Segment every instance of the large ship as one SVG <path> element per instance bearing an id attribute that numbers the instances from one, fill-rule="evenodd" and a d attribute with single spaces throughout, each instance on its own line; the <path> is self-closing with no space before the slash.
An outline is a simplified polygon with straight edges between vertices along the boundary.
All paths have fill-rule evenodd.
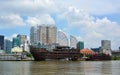
<path id="1" fill-rule="evenodd" d="M 74 60 L 78 60 L 80 56 L 80 52 L 79 49 L 69 48 L 71 47 L 65 46 L 58 46 L 54 49 L 51 51 L 49 51 L 44 48 L 39 48 L 31 46 L 30 47 L 30 51 L 34 58 L 34 60 L 39 61 L 49 59 L 63 59 Z"/>

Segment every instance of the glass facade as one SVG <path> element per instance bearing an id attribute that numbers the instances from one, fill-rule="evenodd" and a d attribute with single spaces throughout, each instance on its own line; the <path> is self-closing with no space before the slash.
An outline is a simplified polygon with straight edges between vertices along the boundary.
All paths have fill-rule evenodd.
<path id="1" fill-rule="evenodd" d="M 84 42 L 80 41 L 77 43 L 77 49 L 81 49 L 80 50 L 84 49 Z"/>
<path id="2" fill-rule="evenodd" d="M 0 35 L 0 50 L 3 50 L 4 48 L 4 36 L 2 35 Z"/>
<path id="3" fill-rule="evenodd" d="M 4 41 L 5 45 L 5 49 L 4 47 L 6 53 L 11 53 L 12 43 L 12 41 L 5 39 L 5 43 Z"/>
<path id="4" fill-rule="evenodd" d="M 13 38 L 12 47 L 13 48 L 14 47 L 18 47 L 16 46 L 20 47 L 20 38 L 16 37 L 17 38 Z"/>

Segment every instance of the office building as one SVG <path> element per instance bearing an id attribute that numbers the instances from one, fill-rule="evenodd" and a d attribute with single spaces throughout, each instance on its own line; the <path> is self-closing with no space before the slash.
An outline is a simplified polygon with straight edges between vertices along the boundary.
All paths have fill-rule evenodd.
<path id="1" fill-rule="evenodd" d="M 29 46 L 28 48 L 29 44 L 29 43 L 26 35 L 22 35 L 20 34 L 16 36 L 20 39 L 20 48 L 21 46 L 24 51 L 28 51 L 29 53 Z"/>
<path id="2" fill-rule="evenodd" d="M 20 47 L 20 38 L 16 37 L 14 37 L 12 43 L 12 48 L 16 47 Z"/>
<path id="3" fill-rule="evenodd" d="M 107 54 L 112 55 L 111 50 L 111 41 L 109 40 L 102 40 L 101 43 L 101 49 L 102 53 L 103 53 Z"/>
<path id="4" fill-rule="evenodd" d="M 30 30 L 30 43 L 33 45 L 35 41 L 35 36 L 34 38 L 35 34 L 35 27 L 33 25 Z"/>
<path id="5" fill-rule="evenodd" d="M 4 36 L 2 35 L 0 35 L 0 50 L 3 50 L 4 48 Z"/>
<path id="6" fill-rule="evenodd" d="M 56 43 L 56 33 L 57 29 L 56 26 L 50 25 L 39 25 L 37 26 L 31 27 L 30 34 L 30 41 L 32 45 L 39 43 L 41 43 L 41 45 L 53 45 L 51 44 Z"/>
<path id="7" fill-rule="evenodd" d="M 58 31 L 58 36 L 57 43 L 61 46 L 69 46 L 69 40 L 64 32 L 60 31 Z"/>
<path id="8" fill-rule="evenodd" d="M 84 42 L 80 41 L 77 43 L 77 49 L 81 49 L 80 50 L 84 49 Z"/>
<path id="9" fill-rule="evenodd" d="M 20 40 L 20 44 L 24 44 L 27 39 L 27 36 L 25 35 L 19 35 L 21 34 L 17 35 L 17 36 Z"/>
<path id="10" fill-rule="evenodd" d="M 71 35 L 70 36 L 70 47 L 72 48 L 76 48 L 77 46 L 78 41 L 77 38 Z"/>
<path id="11" fill-rule="evenodd" d="M 12 45 L 12 41 L 11 41 L 7 39 L 5 39 L 4 44 L 4 49 L 6 53 L 11 53 Z"/>

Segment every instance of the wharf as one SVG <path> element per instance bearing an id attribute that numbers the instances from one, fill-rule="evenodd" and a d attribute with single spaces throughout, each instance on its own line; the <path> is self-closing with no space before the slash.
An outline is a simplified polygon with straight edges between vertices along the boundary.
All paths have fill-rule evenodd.
<path id="1" fill-rule="evenodd" d="M 18 61 L 23 60 L 22 55 L 20 54 L 0 54 L 0 61 Z"/>

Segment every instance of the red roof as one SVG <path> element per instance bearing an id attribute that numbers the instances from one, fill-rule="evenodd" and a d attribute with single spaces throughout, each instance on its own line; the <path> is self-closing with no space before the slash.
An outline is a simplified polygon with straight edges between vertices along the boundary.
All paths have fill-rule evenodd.
<path id="1" fill-rule="evenodd" d="M 86 48 L 81 50 L 80 49 L 80 53 L 85 54 L 94 54 L 96 53 L 92 50 L 90 50 Z"/>

